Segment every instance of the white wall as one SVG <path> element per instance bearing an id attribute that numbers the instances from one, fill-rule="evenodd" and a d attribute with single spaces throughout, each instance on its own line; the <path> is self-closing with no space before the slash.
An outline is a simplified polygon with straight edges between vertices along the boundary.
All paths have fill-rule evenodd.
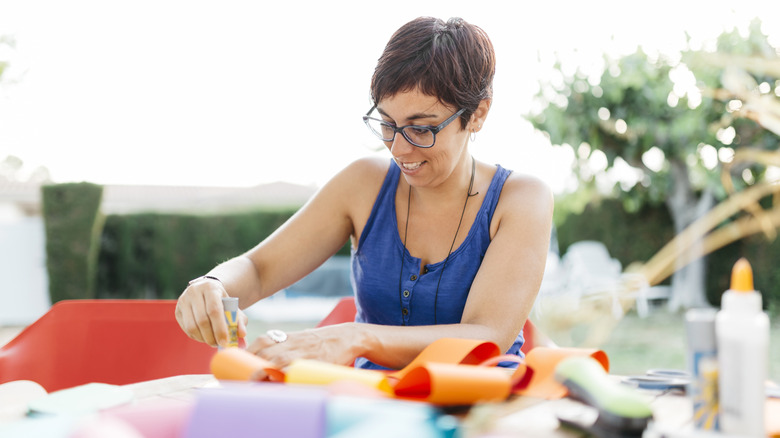
<path id="1" fill-rule="evenodd" d="M 48 292 L 48 278 L 46 268 L 44 221 L 39 217 L 23 217 L 8 221 L 0 221 L 0 326 L 13 326 L 26 325 L 34 321 L 46 312 L 51 304 Z"/>

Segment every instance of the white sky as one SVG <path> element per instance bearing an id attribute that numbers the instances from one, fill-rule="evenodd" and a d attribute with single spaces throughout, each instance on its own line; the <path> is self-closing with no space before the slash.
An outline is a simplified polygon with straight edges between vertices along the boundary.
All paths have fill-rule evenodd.
<path id="1" fill-rule="evenodd" d="M 15 50 L 0 50 L 0 59 L 13 63 L 0 90 L 0 161 L 10 154 L 22 158 L 28 171 L 41 164 L 49 168 L 55 182 L 88 181 L 103 184 L 148 184 L 248 186 L 275 181 L 320 185 L 351 160 L 375 152 L 369 147 L 377 144 L 359 118 L 369 109 L 368 87 L 373 67 L 391 33 L 415 16 L 462 17 L 488 31 L 497 52 L 494 105 L 485 127 L 471 147 L 474 155 L 480 159 L 541 177 L 560 193 L 570 173 L 566 155 L 548 145 L 520 116 L 530 109 L 531 99 L 553 53 L 574 54 L 578 63 L 597 63 L 603 51 L 630 53 L 639 45 L 665 51 L 682 47 L 686 30 L 697 40 L 711 40 L 733 23 L 743 26 L 753 17 L 760 16 L 766 29 L 780 29 L 780 1 L 662 1 L 645 2 L 607 1 L 397 1 L 385 3 L 322 1 L 224 1 L 0 0 L 0 34 L 15 37 Z"/>

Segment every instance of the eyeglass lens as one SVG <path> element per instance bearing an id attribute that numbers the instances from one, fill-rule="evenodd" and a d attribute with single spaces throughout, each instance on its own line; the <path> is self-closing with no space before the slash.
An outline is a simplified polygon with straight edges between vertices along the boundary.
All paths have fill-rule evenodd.
<path id="1" fill-rule="evenodd" d="M 429 129 L 424 127 L 412 126 L 407 126 L 403 128 L 402 133 L 408 141 L 417 146 L 425 147 L 433 145 L 434 141 L 434 133 Z M 384 141 L 392 141 L 394 137 L 395 131 L 393 126 L 385 122 L 380 121 L 376 119 L 370 118 L 366 121 L 372 131 Z"/>

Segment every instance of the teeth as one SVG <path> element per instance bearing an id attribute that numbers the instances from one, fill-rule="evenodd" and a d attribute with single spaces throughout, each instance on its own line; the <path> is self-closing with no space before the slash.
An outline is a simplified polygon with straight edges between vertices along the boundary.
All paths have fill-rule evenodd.
<path id="1" fill-rule="evenodd" d="M 419 168 L 422 164 L 422 162 L 417 162 L 415 163 L 401 163 L 401 164 L 405 169 L 409 170 L 413 170 Z"/>

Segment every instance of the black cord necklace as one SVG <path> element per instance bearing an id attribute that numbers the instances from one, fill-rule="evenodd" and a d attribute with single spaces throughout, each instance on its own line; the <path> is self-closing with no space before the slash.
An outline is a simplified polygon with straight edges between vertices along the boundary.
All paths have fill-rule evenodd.
<path id="1" fill-rule="evenodd" d="M 480 192 L 471 193 L 473 187 L 475 176 L 475 161 L 472 156 L 472 172 L 468 190 L 455 235 L 453 238 L 448 254 L 444 261 L 437 284 L 434 299 L 434 324 L 437 324 L 437 310 L 438 292 L 442 277 L 458 235 L 462 222 L 467 204 L 470 197 L 478 195 Z M 402 286 L 404 258 L 405 254 L 410 213 L 411 197 L 411 185 L 409 185 L 407 204 L 407 212 L 403 243 L 403 249 L 401 255 L 401 266 L 399 276 L 399 302 L 402 312 L 402 324 L 407 325 L 404 321 Z"/>

